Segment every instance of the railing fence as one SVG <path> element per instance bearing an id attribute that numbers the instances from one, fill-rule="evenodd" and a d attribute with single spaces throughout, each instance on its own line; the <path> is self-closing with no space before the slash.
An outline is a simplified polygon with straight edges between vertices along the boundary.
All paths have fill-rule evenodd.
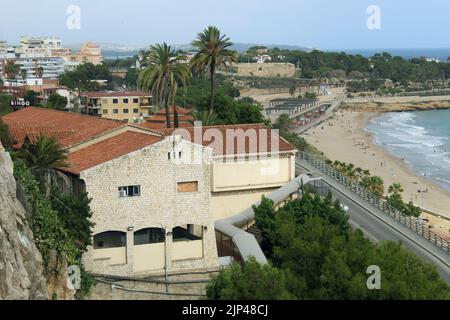
<path id="1" fill-rule="evenodd" d="M 299 153 L 299 158 L 307 162 L 328 176 L 332 178 L 347 188 L 379 209 L 404 225 L 425 239 L 431 242 L 438 247 L 448 253 L 450 253 L 450 242 L 434 232 L 427 226 L 420 223 L 419 219 L 409 216 L 390 205 L 386 200 L 377 196 L 363 187 L 358 183 L 350 179 L 323 161 L 309 154 L 302 152 Z"/>

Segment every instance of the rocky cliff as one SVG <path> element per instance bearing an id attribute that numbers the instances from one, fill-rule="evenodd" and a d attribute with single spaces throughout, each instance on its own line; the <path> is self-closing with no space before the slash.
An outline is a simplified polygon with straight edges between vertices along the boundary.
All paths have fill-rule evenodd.
<path id="1" fill-rule="evenodd" d="M 0 144 L 0 299 L 47 299 L 48 297 L 46 282 L 43 271 L 42 257 L 35 245 L 33 239 L 33 235 L 27 223 L 25 209 L 16 196 L 16 182 L 13 175 L 13 164 L 9 155 Z"/>

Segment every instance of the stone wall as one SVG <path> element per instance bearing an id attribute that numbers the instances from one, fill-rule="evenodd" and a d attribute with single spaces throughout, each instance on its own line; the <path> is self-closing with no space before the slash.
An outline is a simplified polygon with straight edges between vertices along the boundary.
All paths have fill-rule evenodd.
<path id="1" fill-rule="evenodd" d="M 16 196 L 16 182 L 13 175 L 13 164 L 9 155 L 0 144 L 0 299 L 47 299 L 46 281 L 43 268 L 42 257 L 35 245 L 32 233 L 27 222 L 25 209 Z"/>
<path id="2" fill-rule="evenodd" d="M 230 67 L 239 75 L 246 76 L 271 77 L 294 77 L 296 69 L 294 64 L 288 63 L 240 63 L 238 64 L 234 64 Z"/>
<path id="3" fill-rule="evenodd" d="M 92 199 L 91 206 L 93 213 L 92 219 L 95 224 L 93 235 L 108 231 L 118 231 L 127 233 L 127 264 L 109 266 L 107 261 L 94 260 L 92 246 L 84 256 L 84 261 L 88 270 L 94 273 L 100 273 L 114 275 L 136 275 L 133 269 L 133 232 L 146 228 L 154 227 L 164 229 L 166 233 L 165 251 L 167 271 L 205 269 L 213 269 L 218 267 L 218 261 L 214 229 L 214 220 L 210 212 L 210 185 L 211 175 L 210 168 L 211 150 L 184 140 L 179 137 L 170 136 L 162 141 L 137 151 L 89 169 L 81 173 L 80 178 L 86 183 L 86 190 Z M 172 237 L 170 233 L 174 227 L 186 225 L 191 224 L 203 226 L 203 259 L 196 259 L 173 262 L 171 258 Z M 140 185 L 140 196 L 119 198 L 118 187 Z M 198 192 L 177 193 L 177 182 L 189 182 L 198 180 Z M 200 164 L 192 164 L 191 159 L 194 149 L 204 156 Z M 165 269 L 153 270 L 149 273 L 162 273 Z M 171 153 L 170 160 L 167 153 Z"/>

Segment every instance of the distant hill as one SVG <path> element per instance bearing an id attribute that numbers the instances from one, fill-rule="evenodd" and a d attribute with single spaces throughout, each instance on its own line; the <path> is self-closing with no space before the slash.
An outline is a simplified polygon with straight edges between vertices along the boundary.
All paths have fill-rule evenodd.
<path id="1" fill-rule="evenodd" d="M 311 48 L 294 45 L 271 44 L 255 44 L 239 43 L 235 43 L 232 48 L 232 49 L 237 51 L 240 52 L 244 52 L 250 48 L 254 46 L 264 46 L 271 49 L 277 47 L 282 50 L 294 50 L 309 51 L 313 49 Z"/>
<path id="2" fill-rule="evenodd" d="M 261 44 L 239 43 L 234 43 L 234 44 L 231 48 L 241 53 L 246 51 L 250 48 L 254 46 L 264 46 L 270 48 L 278 47 L 279 48 L 283 50 L 294 50 L 309 51 L 313 48 L 309 48 L 300 46 L 292 45 L 270 44 Z M 189 44 L 174 44 L 173 47 L 180 50 L 192 50 L 192 46 Z"/>
<path id="3" fill-rule="evenodd" d="M 141 45 L 126 45 L 106 43 L 100 43 L 103 55 L 105 59 L 109 59 L 124 58 L 133 56 L 138 54 L 142 50 L 148 48 L 148 45 L 145 46 Z M 284 50 L 296 50 L 309 51 L 313 49 L 301 46 L 289 45 L 263 44 L 235 43 L 231 48 L 241 53 L 256 45 L 265 46 L 269 48 L 277 47 Z M 188 51 L 193 49 L 190 44 L 172 44 L 172 47 L 177 50 L 184 50 Z M 72 49 L 72 51 L 77 52 L 81 49 L 82 44 L 74 44 L 70 45 L 67 45 L 67 47 Z"/>

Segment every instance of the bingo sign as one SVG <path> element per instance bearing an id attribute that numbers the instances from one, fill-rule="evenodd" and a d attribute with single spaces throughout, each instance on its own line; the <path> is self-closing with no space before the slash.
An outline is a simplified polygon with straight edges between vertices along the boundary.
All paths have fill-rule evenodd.
<path id="1" fill-rule="evenodd" d="M 11 100 L 10 105 L 14 110 L 17 110 L 25 107 L 29 107 L 30 106 L 30 102 L 29 101 L 21 100 Z"/>

